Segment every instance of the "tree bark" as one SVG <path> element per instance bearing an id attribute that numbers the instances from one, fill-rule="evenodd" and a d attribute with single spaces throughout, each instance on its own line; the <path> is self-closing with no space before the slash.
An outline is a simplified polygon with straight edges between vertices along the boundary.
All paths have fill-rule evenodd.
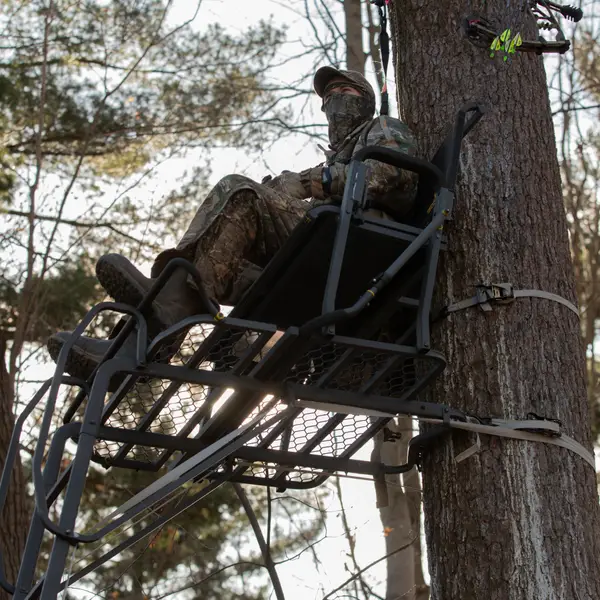
<path id="1" fill-rule="evenodd" d="M 357 71 L 364 74 L 365 60 L 365 56 L 362 37 L 363 33 L 363 29 L 361 11 L 361 0 L 345 0 L 343 4 L 344 8 L 346 40 L 346 69 Z"/>
<path id="2" fill-rule="evenodd" d="M 0 546 L 3 556 L 5 573 L 11 583 L 15 582 L 18 571 L 27 530 L 28 503 L 25 494 L 25 481 L 19 458 L 13 472 L 4 509 L 0 513 Z M 5 358 L 7 353 L 6 342 L 0 335 L 0 473 L 5 463 L 7 450 L 14 427 L 13 407 L 14 397 L 14 388 L 13 381 L 6 367 Z M 12 597 L 0 588 L 0 600 L 8 600 Z"/>
<path id="3" fill-rule="evenodd" d="M 459 23 L 466 6 L 457 0 L 403 0 L 390 6 L 400 116 L 416 133 L 424 156 L 430 156 L 442 140 L 460 105 L 472 99 L 486 104 L 489 112 L 464 143 L 454 220 L 447 229 L 448 247 L 438 270 L 437 306 L 474 295 L 473 285 L 482 282 L 512 282 L 516 288 L 532 288 L 553 292 L 575 302 L 575 292 L 552 122 L 542 58 L 520 54 L 508 65 L 500 59 L 490 60 L 488 49 L 475 47 L 462 37 Z M 556 446 L 482 436 L 482 451 L 458 465 L 452 457 L 473 441 L 456 434 L 429 453 L 424 465 L 424 506 L 431 578 L 431 595 L 434 600 L 600 599 L 600 535 L 597 492 L 593 469 L 578 456 Z M 539 299 L 520 299 L 510 306 L 496 306 L 490 314 L 473 308 L 456 313 L 434 328 L 434 348 L 445 352 L 449 365 L 433 389 L 434 399 L 477 415 L 522 419 L 531 411 L 562 420 L 564 431 L 591 450 L 592 442 L 585 388 L 584 357 L 577 317 L 562 305 Z M 519 7 L 499 3 L 479 12 L 503 29 L 506 23 L 526 22 L 519 30 L 525 39 L 535 38 L 534 22 Z"/>

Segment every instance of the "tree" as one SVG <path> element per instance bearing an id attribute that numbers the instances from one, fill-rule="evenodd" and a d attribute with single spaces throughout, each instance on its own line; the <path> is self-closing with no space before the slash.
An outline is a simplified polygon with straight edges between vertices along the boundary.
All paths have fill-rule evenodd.
<path id="1" fill-rule="evenodd" d="M 101 596 L 122 600 L 132 600 L 142 597 L 168 599 L 185 594 L 191 598 L 261 600 L 269 597 L 270 584 L 246 514 L 231 484 L 226 484 L 218 488 L 201 501 L 155 532 L 119 554 L 116 563 L 109 561 L 88 576 L 74 587 L 98 590 Z M 137 492 L 156 481 L 156 474 L 112 469 L 106 472 L 94 468 L 89 476 L 83 501 L 86 510 L 81 511 L 81 527 L 91 527 Z M 324 526 L 323 515 L 302 505 L 290 506 L 289 513 L 296 523 L 290 528 L 277 514 L 272 517 L 270 551 L 275 562 L 289 560 L 304 550 L 307 543 L 321 533 Z M 157 510 L 151 510 L 99 543 L 74 553 L 75 569 L 80 569 L 107 550 L 108 546 L 115 546 L 156 519 Z M 265 487 L 243 486 L 258 518 L 267 521 L 265 514 L 271 508 Z M 171 502 L 160 508 L 158 512 L 171 510 L 186 497 L 175 494 Z M 193 494 L 201 488 L 203 483 L 190 485 L 185 491 Z M 299 499 L 308 496 L 300 492 Z"/>
<path id="2" fill-rule="evenodd" d="M 454 221 L 448 229 L 449 247 L 439 268 L 437 298 L 440 305 L 474 295 L 472 286 L 482 281 L 510 281 L 518 288 L 542 289 L 576 300 L 549 100 L 541 57 L 519 55 L 509 64 L 489 59 L 487 50 L 473 46 L 459 34 L 463 5 L 453 0 L 418 2 L 408 0 L 391 7 L 400 115 L 417 134 L 423 155 L 428 157 L 444 137 L 444 129 L 464 102 L 474 100 L 486 104 L 489 112 L 464 144 Z M 473 441 L 456 436 L 432 450 L 424 465 L 424 506 L 433 599 L 566 598 L 600 598 L 599 521 L 595 473 L 581 458 L 554 446 L 482 437 L 482 451 L 457 466 L 452 454 Z M 536 299 L 522 299 L 512 306 L 496 307 L 490 315 L 474 308 L 456 313 L 435 329 L 434 345 L 447 354 L 449 365 L 433 390 L 436 399 L 476 415 L 522 419 L 530 412 L 560 419 L 566 432 L 590 449 L 592 442 L 585 389 L 584 356 L 576 316 L 558 304 Z M 530 39 L 535 35 L 535 22 L 518 7 L 488 6 L 483 16 L 496 23 L 522 23 L 520 33 Z"/>
<path id="3" fill-rule="evenodd" d="M 597 124 L 599 74 L 598 69 L 598 59 L 600 52 L 593 23 L 584 22 L 575 32 L 572 54 L 561 56 L 557 70 L 551 82 L 551 88 L 556 96 L 555 113 L 559 134 L 558 144 L 563 184 L 563 192 L 567 214 L 579 305 L 582 316 L 581 322 L 582 334 L 587 353 L 588 395 L 594 418 L 594 430 L 596 434 L 600 429 L 600 358 L 598 354 L 597 335 L 600 330 L 600 205 L 597 193 L 600 172 L 597 165 L 600 152 L 600 139 Z M 592 3 L 588 9 L 592 11 L 596 3 Z"/>
<path id="4" fill-rule="evenodd" d="M 414 469 L 403 476 L 389 476 L 376 484 L 377 503 L 385 539 L 387 576 L 386 581 L 386 599 L 402 598 L 408 600 L 426 600 L 429 595 L 424 579 L 421 555 L 421 487 L 418 473 Z M 345 49 L 345 68 L 365 74 L 367 64 L 375 72 L 379 90 L 383 88 L 384 79 L 380 49 L 378 43 L 379 26 L 375 21 L 375 8 L 368 2 L 362 11 L 363 3 L 357 0 L 343 2 L 344 34 L 336 27 L 333 11 L 323 14 L 317 5 L 316 12 L 324 20 L 330 19 L 328 43 L 323 40 L 321 45 L 325 55 L 334 62 L 339 56 L 341 49 Z M 392 422 L 387 429 L 392 435 L 387 439 L 382 432 L 373 439 L 372 461 L 390 464 L 401 464 L 405 459 L 408 442 L 412 436 L 412 420 L 401 418 L 399 428 Z M 344 527 L 349 546 L 349 554 L 354 571 L 358 573 L 359 569 L 354 550 L 355 542 L 344 517 Z M 365 599 L 371 597 L 372 590 L 362 576 L 352 581 L 357 598 L 360 592 Z M 337 491 L 341 502 L 341 488 L 338 481 Z M 313 18 L 307 8 L 306 16 L 309 20 Z M 332 56 L 327 55 L 330 45 L 333 49 Z M 322 7 L 327 7 L 327 2 L 321 2 Z"/>
<path id="5" fill-rule="evenodd" d="M 425 600 L 429 599 L 429 588 L 424 581 L 422 562 L 420 517 L 422 508 L 420 479 L 417 470 L 414 469 L 402 475 L 387 475 L 384 480 L 376 482 L 375 488 L 380 517 L 384 532 L 385 540 L 387 573 L 385 598 L 391 600 L 398 598 Z M 397 424 L 391 423 L 387 425 L 385 430 L 377 434 L 371 460 L 391 465 L 402 464 L 406 459 L 409 441 L 413 436 L 413 425 L 411 417 L 400 417 Z"/>
<path id="6" fill-rule="evenodd" d="M 189 18 L 172 24 L 173 0 L 116 1 L 108 3 L 89 0 L 73 4 L 62 0 L 2 1 L 3 58 L 0 67 L 0 132 L 3 140 L 0 155 L 0 208 L 10 219 L 0 238 L 0 248 L 4 258 L 0 274 L 0 462 L 2 466 L 12 428 L 19 378 L 32 355 L 36 354 L 51 331 L 72 328 L 89 306 L 103 297 L 91 274 L 94 260 L 101 250 L 89 242 L 93 230 L 110 231 L 119 237 L 120 247 L 143 238 L 144 214 L 126 194 L 115 195 L 110 205 L 105 198 L 116 182 L 131 190 L 162 160 L 188 150 L 230 144 L 255 148 L 268 139 L 288 111 L 280 107 L 281 95 L 265 86 L 265 73 L 285 33 L 263 21 L 236 37 L 213 25 L 198 33 L 194 25 L 201 2 L 190 4 Z M 14 578 L 26 528 L 27 507 L 21 468 L 17 464 L 5 510 L 0 521 L 0 539 L 8 557 L 7 570 L 10 579 Z M 172 221 L 174 207 L 170 205 L 162 217 Z M 109 210 L 118 204 L 118 216 Z"/>

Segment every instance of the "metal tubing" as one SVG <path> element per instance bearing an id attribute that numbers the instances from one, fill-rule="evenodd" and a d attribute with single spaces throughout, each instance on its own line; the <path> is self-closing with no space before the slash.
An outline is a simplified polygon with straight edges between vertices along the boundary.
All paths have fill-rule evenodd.
<path id="1" fill-rule="evenodd" d="M 163 379 L 180 379 L 193 383 L 246 389 L 260 393 L 264 396 L 269 395 L 280 397 L 285 396 L 285 387 L 289 387 L 293 391 L 297 398 L 327 402 L 331 402 L 333 398 L 337 398 L 337 402 L 351 406 L 368 406 L 376 410 L 389 411 L 394 406 L 398 407 L 402 405 L 401 399 L 382 396 L 371 396 L 338 390 L 321 390 L 312 386 L 292 383 L 281 384 L 261 381 L 245 376 L 229 376 L 220 373 L 205 371 L 188 371 L 184 368 L 169 365 L 151 364 L 148 368 L 148 374 Z M 429 357 L 436 365 L 435 372 L 441 371 L 446 366 L 443 356 L 431 351 L 425 355 L 419 355 L 415 350 L 414 354 L 408 354 L 397 353 L 408 357 Z M 438 409 L 444 405 L 430 402 L 427 406 L 435 407 L 435 414 L 438 415 Z M 425 404 L 413 402 L 409 405 L 417 404 L 426 406 Z"/>
<path id="2" fill-rule="evenodd" d="M 484 112 L 481 106 L 474 102 L 465 105 L 459 109 L 455 122 L 453 132 L 453 142 L 451 150 L 451 155 L 447 161 L 446 178 L 446 184 L 449 190 L 453 193 L 459 167 L 459 161 L 462 143 L 463 139 L 482 117 Z M 466 115 L 472 112 L 476 113 L 465 124 Z"/>
<path id="3" fill-rule="evenodd" d="M 7 451 L 5 462 L 0 480 L 0 512 L 3 510 L 7 495 L 10 482 L 10 477 L 14 468 L 19 450 L 19 442 L 23 426 L 26 420 L 45 395 L 52 384 L 53 378 L 46 380 L 18 417 L 15 423 Z M 15 592 L 15 586 L 8 581 L 4 573 L 2 553 L 0 551 L 0 586 L 6 591 L 11 594 Z M 64 376 L 60 380 L 60 384 L 72 385 L 76 385 L 86 390 L 87 384 L 80 380 L 72 377 Z"/>
<path id="4" fill-rule="evenodd" d="M 135 534 L 91 563 L 87 567 L 76 572 L 69 577 L 69 585 L 78 581 L 122 552 L 167 523 L 198 502 L 224 483 L 226 479 L 222 479 L 210 483 L 202 490 L 187 500 L 177 504 L 175 508 L 164 514 Z M 25 600 L 37 600 L 40 595 L 41 588 L 44 582 L 43 578 L 36 585 Z M 59 585 L 59 591 L 64 590 L 65 584 L 64 582 Z"/>
<path id="5" fill-rule="evenodd" d="M 245 447 L 235 451 L 234 457 L 253 462 L 268 462 L 290 467 L 304 467 L 334 472 L 341 471 L 347 473 L 374 475 L 384 474 L 385 472 L 382 464 L 342 457 L 331 457 L 308 454 L 301 454 L 290 452 L 252 447 Z M 395 472 L 404 472 L 410 470 L 414 465 L 405 464 L 393 468 L 405 470 Z"/>
<path id="6" fill-rule="evenodd" d="M 4 509 L 4 505 L 7 497 L 10 480 L 18 454 L 20 437 L 22 430 L 25 421 L 46 393 L 52 382 L 52 379 L 48 379 L 27 405 L 17 419 L 15 423 L 7 451 L 6 457 L 0 480 L 0 512 Z M 4 571 L 4 564 L 3 555 L 0 547 L 0 587 L 10 594 L 14 594 L 16 586 L 9 582 Z"/>
<path id="7" fill-rule="evenodd" d="M 446 219 L 446 215 L 442 213 L 434 217 L 431 221 L 393 263 L 384 272 L 376 284 L 362 295 L 355 304 L 348 308 L 336 310 L 322 315 L 308 321 L 300 327 L 300 334 L 305 335 L 328 325 L 341 322 L 355 316 L 371 302 L 377 293 L 381 291 L 408 261 L 415 255 L 417 251 L 423 247 L 436 232 L 438 228 Z"/>
<path id="8" fill-rule="evenodd" d="M 73 532 L 91 458 L 96 440 L 96 432 L 101 420 L 105 394 L 112 376 L 124 366 L 131 368 L 136 365 L 133 361 L 123 358 L 114 358 L 100 366 L 92 387 L 80 430 L 76 453 L 72 463 L 72 472 L 67 486 L 58 527 L 49 519 L 44 490 L 39 488 L 41 483 L 37 477 L 38 473 L 34 472 L 34 485 L 36 496 L 36 511 L 43 522 L 45 527 L 57 536 L 54 541 L 41 594 L 42 600 L 55 600 L 60 590 L 60 584 L 64 570 L 70 545 L 74 541 L 78 541 L 78 536 L 74 536 Z"/>
<path id="9" fill-rule="evenodd" d="M 402 169 L 414 172 L 431 179 L 437 188 L 443 187 L 445 181 L 445 177 L 441 170 L 429 162 L 389 148 L 371 145 L 372 146 L 366 146 L 357 152 L 352 159 L 356 161 L 375 160 L 389 164 Z"/>
<path id="10" fill-rule="evenodd" d="M 16 585 L 16 590 L 12 600 L 24 600 L 34 584 L 35 570 L 43 540 L 45 528 L 43 522 L 35 510 L 32 515 L 26 546 L 23 555 Z M 59 428 L 53 436 L 44 471 L 44 478 L 45 488 L 47 492 L 51 489 L 52 483 L 57 480 L 60 470 L 65 445 L 67 440 L 77 434 L 80 428 L 80 423 L 73 422 Z"/>
<path id="11" fill-rule="evenodd" d="M 344 190 L 338 223 L 331 256 L 329 269 L 325 287 L 322 308 L 323 314 L 335 310 L 335 303 L 350 226 L 355 207 L 359 207 L 365 193 L 365 186 L 367 167 L 362 162 L 352 161 L 350 165 Z"/>
<path id="12" fill-rule="evenodd" d="M 420 352 L 427 352 L 430 348 L 430 314 L 438 262 L 442 239 L 442 229 L 436 231 L 427 249 L 425 271 L 422 283 L 421 294 L 417 314 L 417 347 Z M 451 214 L 453 208 L 454 194 L 445 188 L 437 195 L 433 216 L 434 218 L 441 214 L 445 216 Z"/>
<path id="13" fill-rule="evenodd" d="M 40 502 L 43 497 L 43 482 L 42 467 L 45 449 L 55 408 L 62 374 L 64 370 L 69 353 L 75 342 L 81 335 L 90 322 L 101 312 L 105 310 L 118 310 L 128 313 L 138 321 L 138 360 L 140 354 L 144 354 L 145 343 L 147 336 L 147 327 L 145 321 L 139 312 L 126 305 L 115 303 L 101 303 L 88 312 L 84 318 L 75 329 L 60 351 L 46 406 L 32 463 L 32 473 L 35 488 L 39 488 L 36 492 L 36 504 Z M 117 338 L 111 347 L 116 352 L 116 346 Z M 110 382 L 106 381 L 106 390 Z"/>

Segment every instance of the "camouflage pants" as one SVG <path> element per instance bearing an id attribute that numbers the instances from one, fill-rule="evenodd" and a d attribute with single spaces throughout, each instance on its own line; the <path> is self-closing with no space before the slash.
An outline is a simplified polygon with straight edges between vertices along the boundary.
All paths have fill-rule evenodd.
<path id="1" fill-rule="evenodd" d="M 169 260 L 176 257 L 182 257 L 192 262 L 201 274 L 207 293 L 221 304 L 234 304 L 253 280 L 247 276 L 252 272 L 252 266 L 263 268 L 281 247 L 310 206 L 308 201 L 294 198 L 240 175 L 229 175 L 220 180 L 203 202 L 176 248 L 165 251 L 158 255 L 152 269 L 152 277 L 157 277 Z"/>

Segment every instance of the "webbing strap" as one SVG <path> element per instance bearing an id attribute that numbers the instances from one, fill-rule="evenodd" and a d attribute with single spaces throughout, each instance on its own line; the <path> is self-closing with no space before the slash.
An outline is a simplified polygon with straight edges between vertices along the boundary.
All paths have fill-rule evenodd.
<path id="1" fill-rule="evenodd" d="M 382 63 L 383 77 L 383 84 L 381 92 L 381 102 L 380 115 L 388 115 L 389 111 L 389 102 L 387 86 L 387 71 L 389 59 L 389 36 L 387 32 L 387 5 L 390 0 L 371 0 L 371 3 L 377 5 L 380 19 L 380 24 L 379 43 Z"/>
<path id="2" fill-rule="evenodd" d="M 474 422 L 464 422 L 452 420 L 446 424 L 453 428 L 460 429 L 476 433 L 508 438 L 539 442 L 554 445 L 565 448 L 579 455 L 595 470 L 595 459 L 593 453 L 589 451 L 581 444 L 572 438 L 560 432 L 560 427 L 556 422 L 544 420 L 526 420 L 522 421 L 497 419 L 491 419 L 491 425 Z M 459 462 L 471 456 L 480 449 L 479 438 L 474 445 L 456 457 L 454 461 Z M 420 421 L 432 423 L 444 423 L 438 419 L 420 419 Z M 536 429 L 548 433 L 546 435 L 532 431 Z"/>
<path id="3" fill-rule="evenodd" d="M 556 294 L 540 290 L 529 289 L 515 290 L 511 283 L 494 283 L 476 286 L 477 290 L 477 294 L 470 298 L 454 303 L 450 304 L 443 309 L 442 314 L 445 315 L 474 306 L 480 306 L 483 311 L 492 311 L 491 303 L 507 304 L 513 302 L 516 298 L 529 297 L 541 298 L 562 304 L 579 316 L 579 310 L 573 303 Z"/>

